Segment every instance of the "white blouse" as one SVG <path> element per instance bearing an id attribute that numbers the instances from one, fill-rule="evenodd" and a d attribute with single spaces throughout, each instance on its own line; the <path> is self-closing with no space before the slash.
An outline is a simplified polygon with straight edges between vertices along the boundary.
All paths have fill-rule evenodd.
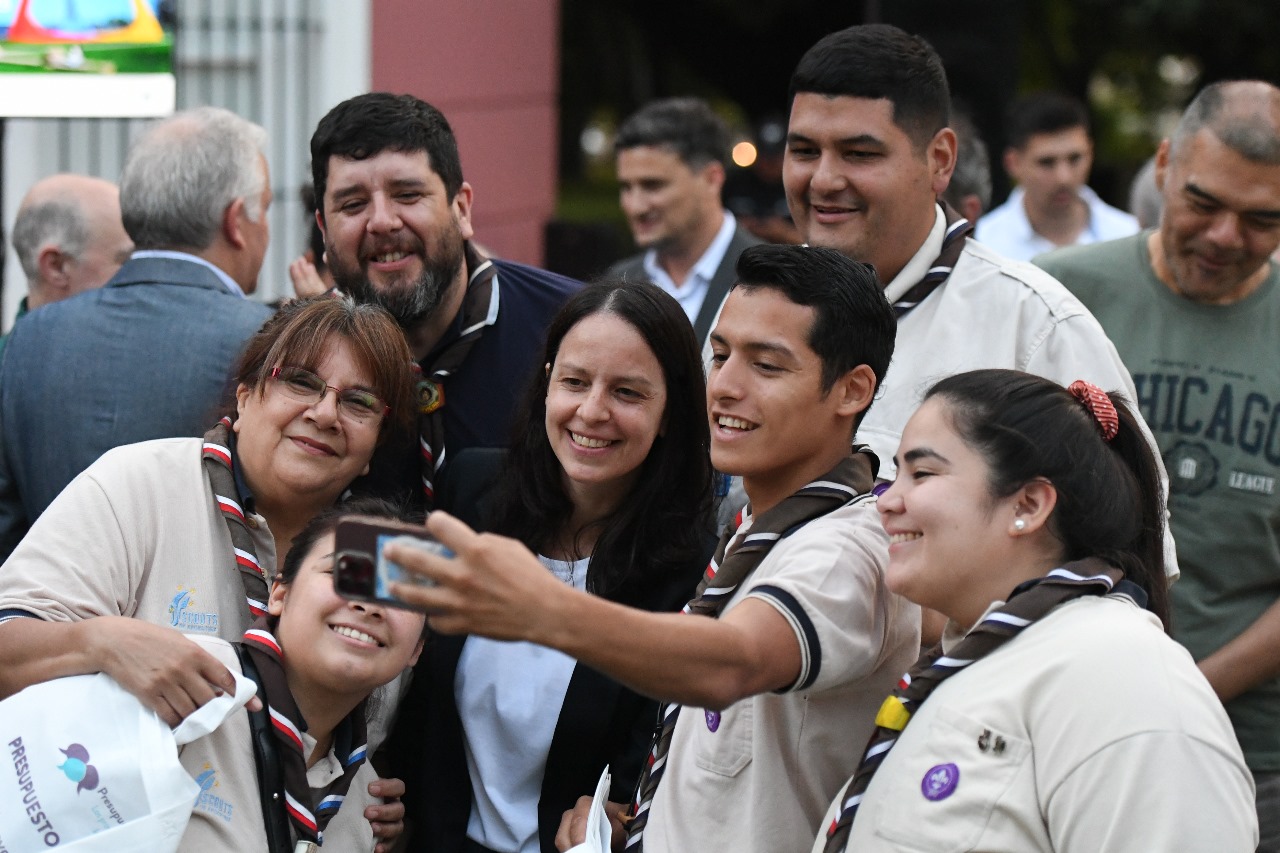
<path id="1" fill-rule="evenodd" d="M 475 842 L 500 853 L 539 853 L 538 832 L 538 807 L 547 756 L 575 664 L 574 659 L 550 648 L 526 642 L 503 642 L 471 635 L 464 644 L 455 676 L 455 699 L 464 732 L 465 750 L 473 796 L 467 836 Z M 539 556 L 541 563 L 576 589 L 585 589 L 589 558 L 568 562 Z"/>

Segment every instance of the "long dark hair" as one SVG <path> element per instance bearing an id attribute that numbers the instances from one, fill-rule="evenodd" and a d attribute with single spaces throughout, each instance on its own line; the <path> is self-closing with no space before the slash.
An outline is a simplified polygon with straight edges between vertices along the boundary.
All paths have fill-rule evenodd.
<path id="1" fill-rule="evenodd" d="M 635 488 L 612 514 L 603 519 L 588 571 L 587 589 L 597 595 L 616 597 L 622 588 L 645 583 L 657 572 L 686 569 L 705 552 L 704 540 L 710 528 L 711 470 L 703 369 L 697 343 L 687 316 L 675 300 L 652 284 L 602 279 L 583 288 L 564 305 L 549 326 L 544 354 L 518 408 L 509 452 L 492 509 L 492 531 L 517 538 L 533 550 L 545 548 L 569 522 L 574 508 L 564 485 L 563 470 L 550 445 L 545 425 L 548 372 L 543 365 L 554 365 L 564 336 L 580 321 L 595 314 L 609 313 L 625 321 L 641 335 L 661 366 L 667 394 L 664 435 L 657 437 L 641 468 Z"/>
<path id="2" fill-rule="evenodd" d="M 1149 597 L 1148 606 L 1168 627 L 1169 605 L 1164 562 L 1164 508 L 1155 458 L 1125 398 L 1115 391 L 1108 394 L 1120 418 L 1119 433 L 1109 442 L 1105 441 L 1095 420 L 1076 397 L 1052 381 L 1018 371 L 990 369 L 963 373 L 943 379 L 931 388 L 925 398 L 939 397 L 947 403 L 951 422 L 962 439 L 985 458 L 990 470 L 990 491 L 995 498 L 1006 497 L 1035 478 L 1047 479 L 1057 490 L 1057 503 L 1049 519 L 1050 529 L 1063 545 L 1067 562 L 1094 556 L 1124 571 L 1128 579 L 1142 587 Z"/>

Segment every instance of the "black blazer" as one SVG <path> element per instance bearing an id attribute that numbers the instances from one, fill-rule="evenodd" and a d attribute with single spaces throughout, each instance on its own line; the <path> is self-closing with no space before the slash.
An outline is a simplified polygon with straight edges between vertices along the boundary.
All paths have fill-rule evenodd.
<path id="1" fill-rule="evenodd" d="M 465 850 L 467 825 L 472 805 L 471 785 L 465 757 L 463 729 L 455 702 L 454 679 L 466 636 L 432 635 L 420 660 L 387 747 L 391 774 L 406 781 L 405 801 L 411 850 L 453 853 Z M 632 796 L 657 723 L 658 703 L 634 692 L 588 666 L 577 664 L 573 671 L 549 749 L 538 810 L 540 845 L 544 853 L 555 853 L 554 837 L 564 811 L 572 808 L 580 796 L 591 794 L 605 765 L 611 765 L 611 800 L 627 803 Z M 483 515 L 484 497 L 497 477 L 505 451 L 468 449 L 452 460 L 438 492 L 440 505 L 474 526 Z M 656 585 L 612 601 L 651 611 L 678 611 L 691 597 L 716 544 L 709 532 L 699 561 L 684 571 L 670 573 Z"/>
<path id="2" fill-rule="evenodd" d="M 744 249 L 763 242 L 738 224 L 722 261 L 708 285 L 708 290 L 694 323 L 695 336 L 700 347 L 705 343 L 720 307 L 729 291 L 736 282 L 736 264 L 738 257 Z M 649 280 L 643 264 L 644 252 L 618 262 L 608 269 L 608 275 L 628 280 Z"/>

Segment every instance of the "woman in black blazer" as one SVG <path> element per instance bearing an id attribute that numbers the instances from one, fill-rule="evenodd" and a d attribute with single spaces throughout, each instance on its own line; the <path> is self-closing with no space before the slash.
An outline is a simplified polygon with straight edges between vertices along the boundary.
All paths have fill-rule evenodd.
<path id="1" fill-rule="evenodd" d="M 715 546 L 709 512 L 712 478 L 702 365 L 689 321 L 676 301 L 653 285 L 607 281 L 591 284 L 567 302 L 549 327 L 544 362 L 525 394 L 509 451 L 466 451 L 449 464 L 441 485 L 440 506 L 480 529 L 518 538 L 565 582 L 620 603 L 652 610 L 677 610 L 690 598 Z M 612 769 L 611 801 L 629 802 L 657 719 L 657 704 L 589 668 L 542 647 L 472 638 L 435 636 L 422 658 L 392 741 L 393 774 L 407 781 L 406 810 L 414 851 L 552 851 L 561 814 L 592 789 L 606 764 Z"/>

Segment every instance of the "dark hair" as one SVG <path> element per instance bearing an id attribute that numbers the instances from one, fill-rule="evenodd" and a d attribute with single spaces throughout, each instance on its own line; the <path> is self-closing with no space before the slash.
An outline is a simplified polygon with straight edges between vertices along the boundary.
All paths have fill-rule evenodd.
<path id="1" fill-rule="evenodd" d="M 330 157 L 334 156 L 363 160 L 387 150 L 406 153 L 426 152 L 431 169 L 441 178 L 449 201 L 455 197 L 464 181 L 455 136 L 443 114 L 432 105 L 414 96 L 376 92 L 355 96 L 335 106 L 320 121 L 311 139 L 311 165 L 316 204 L 323 215 Z"/>
<path id="2" fill-rule="evenodd" d="M 564 336 L 583 319 L 598 314 L 612 314 L 629 324 L 641 335 L 660 364 L 666 387 L 665 431 L 655 441 L 641 468 L 636 486 L 614 513 L 603 520 L 588 570 L 587 587 L 594 594 L 616 597 L 624 587 L 645 588 L 659 572 L 684 571 L 705 552 L 704 539 L 710 527 L 711 470 L 703 367 L 697 343 L 686 314 L 674 299 L 650 283 L 605 279 L 592 282 L 568 300 L 549 325 L 544 352 L 517 411 L 510 451 L 495 500 L 492 530 L 518 539 L 535 551 L 546 547 L 569 522 L 574 508 L 565 488 L 563 470 L 549 443 L 545 423 L 548 376 L 544 365 L 554 365 Z"/>
<path id="3" fill-rule="evenodd" d="M 924 39 L 887 24 L 868 24 L 853 26 L 825 36 L 804 54 L 791 77 L 789 103 L 800 93 L 887 100 L 891 101 L 893 122 L 921 149 L 949 122 L 950 92 L 942 61 L 931 45 Z"/>
<path id="4" fill-rule="evenodd" d="M 234 372 L 234 383 L 246 386 L 263 395 L 273 367 L 287 365 L 314 370 L 322 359 L 331 339 L 336 335 L 349 343 L 358 362 L 371 376 L 374 391 L 391 407 L 391 413 L 382 423 L 379 438 L 380 442 L 395 432 L 405 432 L 414 421 L 417 413 L 415 380 L 411 365 L 413 360 L 402 331 L 389 313 L 375 305 L 354 303 L 347 298 L 317 297 L 289 302 L 273 315 L 248 342 Z"/>
<path id="5" fill-rule="evenodd" d="M 615 142 L 615 153 L 628 149 L 645 146 L 669 148 L 689 168 L 695 170 L 713 162 L 726 164 L 729 151 L 729 135 L 726 126 L 703 99 L 691 97 L 683 97 L 652 101 L 624 121 L 618 130 Z"/>
<path id="6" fill-rule="evenodd" d="M 312 262 L 318 274 L 323 274 L 327 267 L 325 256 L 326 250 L 323 233 L 319 227 L 315 214 L 321 205 L 317 202 L 312 184 L 303 183 L 300 188 L 300 198 L 306 218 L 307 238 L 307 248 L 310 252 Z"/>
<path id="7" fill-rule="evenodd" d="M 1066 562 L 1094 556 L 1120 569 L 1149 595 L 1148 607 L 1168 626 L 1169 605 L 1164 566 L 1164 507 L 1156 460 L 1125 398 L 1117 392 L 1108 393 L 1120 418 L 1119 433 L 1109 442 L 1104 440 L 1096 420 L 1076 397 L 1051 380 L 1013 370 L 987 369 L 958 374 L 939 381 L 924 397 L 946 400 L 949 418 L 962 439 L 984 457 L 990 470 L 990 491 L 995 498 L 1006 497 L 1037 477 L 1048 480 L 1057 491 L 1057 501 L 1048 524 L 1063 546 Z"/>
<path id="8" fill-rule="evenodd" d="M 413 513 L 401 504 L 374 497 L 360 497 L 328 508 L 315 515 L 291 541 L 290 549 L 278 569 L 275 580 L 287 584 L 293 581 L 306 558 L 314 548 L 319 539 L 336 529 L 337 524 L 344 519 L 355 518 L 412 523 L 420 522 L 423 515 Z"/>
<path id="9" fill-rule="evenodd" d="M 1010 148 L 1023 149 L 1034 135 L 1050 134 L 1079 127 L 1088 132 L 1090 127 L 1088 112 L 1082 102 L 1071 96 L 1054 92 L 1040 92 L 1019 97 L 1010 104 L 1006 111 L 1006 129 L 1007 143 Z"/>
<path id="10" fill-rule="evenodd" d="M 1226 146 L 1250 162 L 1273 166 L 1280 165 L 1280 90 L 1265 81 L 1251 80 L 1218 81 L 1203 88 L 1187 106 L 1171 139 L 1172 152 L 1179 153 L 1184 144 L 1201 129 L 1207 128 Z"/>
<path id="11" fill-rule="evenodd" d="M 807 343 L 822 361 L 822 392 L 828 393 L 839 378 L 861 364 L 866 364 L 874 373 L 878 387 L 886 372 L 895 347 L 896 319 L 871 265 L 851 260 L 838 251 L 825 248 L 766 244 L 749 247 L 739 257 L 736 267 L 740 287 L 777 289 L 795 304 L 814 307 L 816 316 Z"/>

